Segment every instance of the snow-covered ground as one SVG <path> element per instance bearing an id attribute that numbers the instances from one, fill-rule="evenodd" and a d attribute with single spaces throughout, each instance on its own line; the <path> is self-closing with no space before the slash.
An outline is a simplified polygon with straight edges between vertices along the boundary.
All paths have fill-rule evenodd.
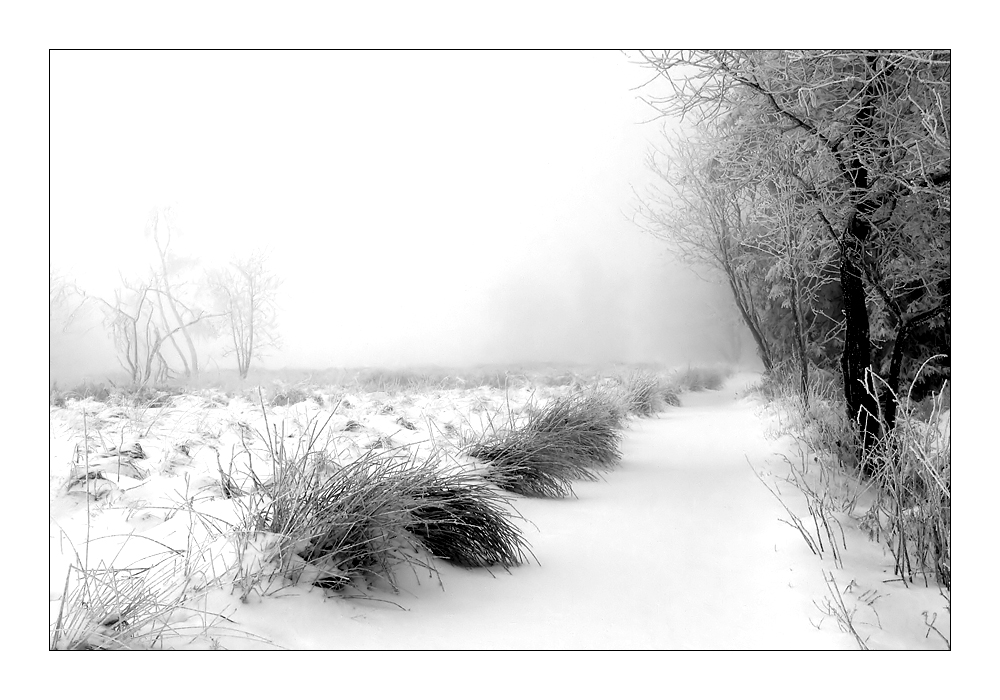
<path id="1" fill-rule="evenodd" d="M 784 503 L 805 518 L 805 499 L 780 479 L 788 471 L 778 452 L 790 453 L 791 442 L 766 438 L 769 419 L 745 389 L 759 377 L 744 373 L 730 378 L 722 390 L 683 394 L 681 407 L 671 407 L 652 419 L 633 419 L 624 434 L 622 463 L 601 481 L 575 483 L 576 499 L 511 499 L 523 521 L 516 519 L 537 560 L 510 570 L 468 570 L 437 562 L 437 576 L 425 570 L 402 570 L 397 593 L 381 591 L 370 599 L 346 598 L 302 585 L 240 600 L 239 590 L 211 585 L 212 569 L 188 578 L 189 610 L 174 612 L 172 626 L 194 631 L 165 637 L 165 645 L 180 648 L 418 649 L 857 649 L 859 644 L 830 613 L 835 589 L 865 644 L 872 649 L 944 648 L 944 642 L 925 625 L 925 611 L 947 635 L 951 622 L 937 587 L 894 580 L 891 556 L 847 517 L 839 517 L 846 539 L 842 566 L 812 553 L 788 519 L 785 509 L 763 484 L 779 484 Z M 237 453 L 255 429 L 266 430 L 260 409 L 246 400 L 185 396 L 162 408 L 115 408 L 87 400 L 51 410 L 51 608 L 56 615 L 65 590 L 67 565 L 77 556 L 120 566 L 163 559 L 166 548 L 202 552 L 220 568 L 232 560 L 229 538 L 214 535 L 212 524 L 236 522 L 232 500 L 224 498 L 217 473 L 241 462 Z M 324 395 L 325 408 L 312 401 L 268 409 L 268 422 L 294 442 L 343 398 L 329 425 L 333 449 L 349 456 L 375 443 L 391 446 L 442 444 L 457 432 L 480 431 L 495 416 L 567 391 L 559 388 L 479 389 L 400 394 Z M 102 459 L 104 480 L 67 485 L 73 463 L 80 472 L 85 412 L 91 468 Z M 223 623 L 197 633 L 214 612 L 226 614 Z M 119 459 L 135 443 L 142 445 L 142 458 Z M 87 488 L 101 493 L 87 513 Z"/>

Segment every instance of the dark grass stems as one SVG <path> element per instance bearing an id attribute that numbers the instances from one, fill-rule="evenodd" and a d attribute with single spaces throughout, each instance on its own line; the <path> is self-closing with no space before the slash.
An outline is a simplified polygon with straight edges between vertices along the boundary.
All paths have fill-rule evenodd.
<path id="1" fill-rule="evenodd" d="M 385 580 L 395 591 L 394 567 L 405 562 L 417 563 L 400 540 L 406 536 L 405 526 L 408 522 L 407 481 L 419 481 L 419 476 L 406 468 L 410 462 L 397 453 L 371 451 L 348 465 L 334 465 L 324 459 L 304 460 L 283 466 L 278 479 L 266 489 L 266 502 L 257 509 L 255 529 L 281 535 L 280 569 L 294 578 L 308 569 L 315 585 L 339 590 L 352 582 Z"/>
<path id="2" fill-rule="evenodd" d="M 597 477 L 592 472 L 582 469 L 570 459 L 565 458 L 557 448 L 553 449 L 542 438 L 512 433 L 467 448 L 467 454 L 488 464 L 483 478 L 506 491 L 527 497 L 561 498 L 575 495 L 572 485 L 573 477 L 593 480 Z"/>
<path id="3" fill-rule="evenodd" d="M 587 394 L 595 411 L 599 408 L 603 411 L 608 425 L 617 430 L 623 429 L 627 426 L 629 416 L 628 403 L 624 394 L 619 386 L 607 387 L 598 387 L 591 388 Z"/>
<path id="4" fill-rule="evenodd" d="M 484 478 L 502 489 L 524 496 L 558 498 L 574 495 L 572 479 L 596 480 L 597 476 L 577 455 L 576 445 L 566 435 L 555 432 L 540 432 L 527 427 L 498 434 L 468 449 L 467 454 L 488 463 Z"/>
<path id="5" fill-rule="evenodd" d="M 678 407 L 682 405 L 675 389 L 670 387 L 661 388 L 661 397 L 664 403 L 670 406 Z"/>
<path id="6" fill-rule="evenodd" d="M 260 486 L 251 497 L 255 500 L 244 521 L 248 532 L 268 532 L 279 536 L 278 571 L 294 581 L 306 580 L 314 585 L 338 591 L 350 585 L 361 589 L 384 582 L 396 592 L 396 569 L 406 566 L 436 571 L 428 555 L 445 559 L 462 566 L 518 565 L 526 560 L 527 546 L 516 527 L 508 521 L 509 514 L 500 506 L 506 500 L 485 483 L 468 474 L 448 473 L 440 468 L 440 453 L 419 461 L 404 449 L 370 451 L 346 465 L 337 464 L 328 454 L 312 452 L 275 470 L 275 481 Z M 296 454 L 273 449 L 272 454 Z"/>
<path id="7" fill-rule="evenodd" d="M 610 398 L 601 394 L 590 393 L 555 399 L 540 410 L 530 411 L 527 423 L 516 428 L 512 417 L 508 426 L 466 447 L 466 454 L 487 463 L 484 478 L 505 490 L 524 496 L 558 498 L 574 495 L 572 480 L 596 480 L 598 470 L 612 468 L 621 458 L 619 429 L 622 417 Z"/>
<path id="8" fill-rule="evenodd" d="M 665 409 L 666 403 L 663 390 L 661 388 L 659 379 L 655 374 L 643 372 L 635 372 L 624 378 L 623 387 L 626 395 L 627 409 L 630 414 L 646 417 L 651 416 Z"/>
<path id="9" fill-rule="evenodd" d="M 455 565 L 470 568 L 500 565 L 507 568 L 525 563 L 530 550 L 520 531 L 510 522 L 508 513 L 503 507 L 506 501 L 484 482 L 472 479 L 467 475 L 443 476 L 412 494 L 417 505 L 411 510 L 412 523 L 405 528 L 421 541 L 431 554 Z"/>
<path id="10" fill-rule="evenodd" d="M 617 429 L 619 425 L 618 418 L 613 412 L 613 406 L 602 395 L 589 393 L 557 399 L 548 404 L 542 411 L 530 413 L 527 429 L 538 434 L 546 434 L 558 439 L 555 443 L 573 453 L 586 470 L 594 468 L 611 468 L 621 460 L 620 446 L 621 436 Z"/>

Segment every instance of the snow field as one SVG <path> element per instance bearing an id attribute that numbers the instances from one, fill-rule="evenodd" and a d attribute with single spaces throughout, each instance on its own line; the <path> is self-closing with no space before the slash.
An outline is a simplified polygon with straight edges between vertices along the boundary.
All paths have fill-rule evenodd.
<path id="1" fill-rule="evenodd" d="M 575 499 L 511 498 L 515 521 L 537 559 L 514 569 L 463 569 L 436 559 L 435 569 L 404 565 L 396 571 L 398 591 L 376 586 L 358 597 L 334 594 L 300 582 L 266 576 L 278 543 L 264 534 L 233 538 L 240 500 L 225 498 L 218 469 L 240 481 L 249 463 L 244 445 L 260 447 L 259 435 L 277 431 L 293 444 L 337 407 L 323 440 L 327 450 L 346 462 L 373 446 L 423 455 L 436 446 L 470 469 L 476 463 L 458 458 L 461 434 L 482 434 L 509 414 L 568 392 L 566 388 L 474 389 L 395 394 L 327 394 L 322 407 L 312 399 L 295 405 L 267 407 L 267 417 L 249 401 L 234 398 L 225 405 L 196 396 L 176 397 L 169 406 L 143 411 L 113 408 L 96 402 L 73 402 L 51 412 L 52 523 L 50 599 L 54 621 L 64 594 L 67 567 L 86 550 L 90 566 L 159 562 L 176 568 L 181 587 L 156 579 L 183 599 L 157 643 L 174 648 L 445 649 L 788 649 L 858 648 L 857 640 L 823 610 L 832 595 L 827 579 L 832 575 L 856 626 L 870 648 L 942 648 L 943 642 L 928 634 L 922 611 L 948 618 L 936 589 L 892 583 L 891 559 L 848 519 L 842 519 L 847 543 L 842 568 L 811 553 L 799 534 L 782 521 L 788 514 L 753 473 L 778 479 L 784 466 L 775 453 L 789 446 L 765 437 L 765 424 L 753 400 L 739 396 L 755 377 L 738 374 L 719 391 L 683 394 L 681 408 L 668 407 L 653 418 L 632 421 L 624 433 L 622 463 L 595 482 L 574 482 Z M 92 482 L 65 489 L 81 460 L 83 412 L 87 412 L 89 457 L 103 468 L 102 491 Z M 138 441 L 146 457 L 130 461 L 146 478 L 118 475 L 118 458 L 101 457 L 114 444 L 120 450 Z M 787 506 L 805 509 L 799 494 L 786 485 L 780 493 Z M 252 594 L 231 585 L 235 570 L 243 583 L 258 577 Z M 268 463 L 255 457 L 254 470 L 266 477 Z M 87 488 L 100 495 L 87 515 Z"/>

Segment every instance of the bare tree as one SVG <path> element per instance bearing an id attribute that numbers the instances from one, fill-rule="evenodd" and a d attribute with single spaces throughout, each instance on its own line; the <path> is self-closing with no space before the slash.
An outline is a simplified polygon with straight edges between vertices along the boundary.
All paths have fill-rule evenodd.
<path id="1" fill-rule="evenodd" d="M 225 354 L 235 354 L 240 378 L 246 378 L 253 360 L 261 358 L 266 348 L 279 346 L 280 340 L 276 330 L 275 296 L 281 281 L 267 270 L 267 256 L 258 251 L 247 258 L 235 258 L 227 268 L 217 272 L 211 276 L 210 282 L 220 305 L 221 313 L 225 316 L 230 344 Z"/>
<path id="2" fill-rule="evenodd" d="M 763 327 L 761 297 L 753 279 L 752 260 L 746 257 L 743 242 L 749 227 L 746 216 L 747 192 L 740 184 L 722 175 L 714 146 L 716 135 L 706 125 L 682 137 L 668 138 L 669 150 L 656 149 L 650 153 L 646 164 L 657 177 L 657 182 L 640 198 L 638 214 L 646 231 L 669 244 L 674 254 L 682 260 L 717 271 L 725 280 L 741 318 L 753 337 L 759 358 L 767 372 L 773 368 L 775 354 Z"/>
<path id="3" fill-rule="evenodd" d="M 55 270 L 50 269 L 50 332 L 60 325 L 64 325 L 68 322 L 70 314 L 68 308 L 73 291 L 73 284 L 65 275 Z"/>
<path id="4" fill-rule="evenodd" d="M 104 314 L 104 323 L 114 344 L 119 363 L 128 374 L 133 385 L 140 386 L 152 382 L 158 383 L 170 379 L 173 373 L 162 351 L 165 342 L 186 327 L 201 322 L 208 315 L 203 312 L 182 325 L 164 323 L 161 314 L 157 314 L 156 297 L 163 293 L 155 284 L 155 276 L 149 279 L 129 282 L 123 278 L 121 287 L 115 290 L 113 301 L 90 295 L 74 285 L 74 289 L 81 299 L 78 309 L 88 303 L 97 305 Z"/>
<path id="5" fill-rule="evenodd" d="M 171 344 L 183 364 L 184 375 L 197 377 L 199 373 L 198 353 L 190 331 L 192 318 L 206 315 L 188 308 L 178 297 L 178 290 L 171 282 L 173 276 L 172 270 L 185 262 L 176 257 L 171 250 L 173 239 L 173 232 L 171 222 L 171 212 L 169 208 L 162 212 L 155 210 L 151 212 L 146 234 L 152 238 L 156 246 L 158 257 L 158 265 L 155 279 L 160 292 L 155 298 L 161 321 L 164 327 L 175 325 L 179 327 L 179 333 L 186 345 L 187 354 L 180 348 L 174 335 L 169 336 Z M 170 321 L 164 305 L 169 308 Z"/>
<path id="6" fill-rule="evenodd" d="M 51 375 L 53 367 L 53 357 L 60 352 L 65 343 L 62 334 L 66 332 L 73 322 L 73 299 L 74 287 L 70 279 L 57 270 L 50 269 L 49 339 L 50 362 L 49 366 Z"/>
<path id="7" fill-rule="evenodd" d="M 68 279 L 54 275 L 50 278 L 50 310 L 73 300 L 75 308 L 67 317 L 63 325 L 68 326 L 85 307 L 94 307 L 102 313 L 104 326 L 113 342 L 118 361 L 135 385 L 165 381 L 175 374 L 169 362 L 180 360 L 185 376 L 198 375 L 198 356 L 192 337 L 192 331 L 214 315 L 194 304 L 186 304 L 181 298 L 182 284 L 175 283 L 178 271 L 191 263 L 177 257 L 171 249 L 173 235 L 169 209 L 161 213 L 155 209 L 151 214 L 146 231 L 157 247 L 157 263 L 146 278 L 128 281 L 122 277 L 122 286 L 115 290 L 112 300 L 90 294 Z M 173 348 L 176 357 L 168 359 L 166 348 Z M 178 338 L 184 339 L 187 349 L 186 353 L 178 343 Z"/>

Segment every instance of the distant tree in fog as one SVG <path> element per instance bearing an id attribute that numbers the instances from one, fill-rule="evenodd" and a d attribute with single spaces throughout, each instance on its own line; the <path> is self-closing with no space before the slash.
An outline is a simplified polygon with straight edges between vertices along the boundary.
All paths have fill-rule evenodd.
<path id="1" fill-rule="evenodd" d="M 658 179 L 644 200 L 640 201 L 640 215 L 648 232 L 669 244 L 674 254 L 684 262 L 718 271 L 730 290 L 733 301 L 745 325 L 754 339 L 758 356 L 766 370 L 772 370 L 775 352 L 763 320 L 766 312 L 767 291 L 762 288 L 754 257 L 745 242 L 750 236 L 749 204 L 752 196 L 745 183 L 725 177 L 715 150 L 716 133 L 703 125 L 682 138 L 668 139 L 668 149 L 657 149 L 650 153 L 647 164 Z"/>
<path id="2" fill-rule="evenodd" d="M 198 353 L 192 337 L 193 324 L 191 320 L 205 317 L 204 312 L 192 307 L 195 300 L 182 301 L 182 285 L 174 282 L 177 273 L 185 267 L 190 265 L 191 261 L 179 257 L 170 249 L 173 239 L 172 212 L 168 208 L 162 211 L 155 210 L 151 213 L 146 232 L 154 241 L 158 257 L 154 278 L 158 292 L 154 297 L 162 327 L 176 326 L 179 330 L 179 334 L 169 334 L 169 342 L 182 363 L 184 377 L 197 377 L 199 373 Z M 186 352 L 181 348 L 178 342 L 178 335 L 184 340 Z"/>
<path id="3" fill-rule="evenodd" d="M 224 354 L 235 354 L 240 378 L 246 378 L 253 360 L 262 356 L 262 351 L 270 347 L 277 347 L 280 342 L 276 329 L 275 295 L 281 281 L 267 270 L 267 256 L 259 251 L 248 257 L 234 259 L 228 267 L 210 275 L 209 282 L 216 298 L 220 313 L 224 316 L 225 332 L 229 339 L 229 346 Z"/>
<path id="4" fill-rule="evenodd" d="M 113 301 L 91 295 L 74 285 L 73 289 L 81 300 L 77 310 L 88 304 L 96 305 L 103 314 L 105 327 L 114 344 L 119 363 L 128 374 L 132 385 L 144 385 L 151 382 L 161 383 L 171 379 L 174 373 L 163 352 L 165 343 L 178 333 L 210 316 L 206 311 L 199 312 L 192 318 L 184 323 L 170 323 L 163 315 L 158 299 L 164 292 L 158 287 L 156 274 L 146 279 L 128 281 L 122 278 L 122 285 L 114 291 Z"/>
<path id="5" fill-rule="evenodd" d="M 50 358 L 50 373 L 53 365 L 53 356 L 58 352 L 57 347 L 59 343 L 58 339 L 62 339 L 64 333 L 70 325 L 73 319 L 72 307 L 73 285 L 67 277 L 58 271 L 50 268 L 50 293 L 49 320 L 50 334 L 49 338 Z"/>
<path id="6" fill-rule="evenodd" d="M 50 332 L 56 324 L 65 323 L 69 318 L 69 302 L 73 289 L 71 281 L 58 271 L 50 269 Z"/>
<path id="7" fill-rule="evenodd" d="M 54 333 L 57 316 L 61 314 L 63 330 L 74 321 L 87 306 L 99 310 L 103 318 L 103 325 L 114 345 L 117 360 L 135 385 L 151 382 L 163 382 L 177 376 L 176 368 L 179 361 L 183 376 L 196 376 L 199 368 L 197 351 L 192 336 L 199 327 L 210 328 L 206 322 L 215 315 L 198 305 L 197 292 L 186 292 L 190 283 L 183 280 L 182 272 L 192 265 L 192 261 L 180 258 L 171 248 L 174 238 L 174 228 L 171 222 L 170 209 L 152 211 L 145 232 L 156 246 L 157 258 L 147 277 L 124 280 L 111 299 L 91 294 L 63 276 L 53 273 L 50 278 L 50 333 Z M 73 307 L 69 313 L 64 310 Z"/>

